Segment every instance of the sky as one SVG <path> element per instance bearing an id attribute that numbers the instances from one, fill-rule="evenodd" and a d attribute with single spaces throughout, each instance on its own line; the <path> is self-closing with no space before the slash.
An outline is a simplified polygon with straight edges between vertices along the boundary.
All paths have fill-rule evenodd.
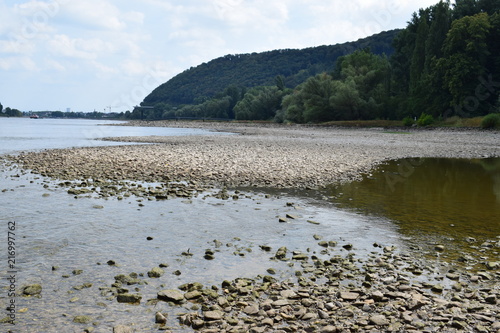
<path id="1" fill-rule="evenodd" d="M 406 27 L 412 13 L 437 3 L 437 0 L 412 1 L 408 0 L 207 0 L 86 0 L 82 1 L 68 0 L 0 0 L 0 103 L 5 107 L 16 108 L 23 111 L 66 110 L 89 112 L 120 112 L 133 109 L 157 86 L 185 70 L 224 55 L 267 51 L 277 49 L 313 47 L 354 41 L 382 31 Z"/>

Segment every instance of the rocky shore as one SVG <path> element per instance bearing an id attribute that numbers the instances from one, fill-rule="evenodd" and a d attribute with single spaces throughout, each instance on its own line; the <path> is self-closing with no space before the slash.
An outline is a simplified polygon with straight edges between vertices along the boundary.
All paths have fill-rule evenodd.
<path id="1" fill-rule="evenodd" d="M 359 256 L 356 244 L 334 242 L 329 235 L 314 235 L 310 240 L 310 246 L 299 251 L 260 245 L 258 250 L 268 254 L 268 274 L 222 281 L 209 287 L 195 280 L 178 286 L 168 283 L 166 277 L 182 273 L 163 262 L 147 271 L 115 275 L 113 269 L 119 265 L 112 258 L 99 268 L 110 269 L 108 285 L 101 281 L 77 280 L 83 274 L 78 270 L 72 271 L 76 290 L 99 290 L 95 302 L 104 308 L 110 304 L 126 307 L 141 306 L 150 323 L 150 331 L 183 332 L 324 332 L 469 332 L 500 333 L 500 263 L 497 259 L 500 247 L 500 238 L 483 241 L 470 240 L 472 251 L 460 256 L 460 262 L 449 263 L 439 257 L 448 250 L 445 244 L 438 244 L 428 253 L 420 248 L 402 249 L 386 244 L 375 243 L 369 256 Z M 75 197 L 92 196 L 118 198 L 136 197 L 161 200 L 177 197 L 194 197 L 212 187 L 211 195 L 221 200 L 237 200 L 245 194 L 233 189 L 240 186 L 294 188 L 321 188 L 332 183 L 351 181 L 385 160 L 409 157 L 450 157 L 479 158 L 500 156 L 500 132 L 477 131 L 352 129 L 222 123 L 142 122 L 134 125 L 206 128 L 236 134 L 174 137 L 108 138 L 114 140 L 145 143 L 139 145 L 49 150 L 8 156 L 9 162 L 34 173 L 49 177 Z M 213 244 L 194 259 L 211 262 L 226 252 L 233 251 L 235 246 L 214 240 Z M 78 315 L 69 318 L 85 332 L 110 331 L 100 325 L 98 316 Z M 47 289 L 43 284 L 23 286 L 22 296 L 29 298 L 43 297 Z M 115 324 L 113 332 L 137 332 L 131 317 L 129 322 Z M 286 276 L 278 269 L 284 265 L 294 272 Z M 275 219 L 277 223 L 295 219 L 293 215 Z M 193 254 L 188 251 L 178 255 L 192 258 Z M 244 255 L 243 249 L 237 255 Z"/>
<path id="2" fill-rule="evenodd" d="M 24 168 L 45 176 L 71 181 L 78 180 L 80 187 L 94 187 L 88 182 L 130 180 L 161 183 L 186 181 L 207 186 L 250 186 L 292 188 L 316 188 L 337 182 L 350 181 L 369 171 L 376 165 L 386 160 L 410 157 L 438 157 L 479 158 L 500 156 L 500 133 L 483 131 L 449 131 L 445 130 L 403 131 L 391 132 L 380 128 L 372 129 L 349 129 L 296 126 L 264 126 L 224 123 L 143 122 L 143 126 L 197 127 L 235 133 L 235 135 L 182 136 L 158 137 L 153 136 L 108 138 L 115 141 L 149 143 L 142 145 L 63 149 L 23 153 L 9 158 Z"/>

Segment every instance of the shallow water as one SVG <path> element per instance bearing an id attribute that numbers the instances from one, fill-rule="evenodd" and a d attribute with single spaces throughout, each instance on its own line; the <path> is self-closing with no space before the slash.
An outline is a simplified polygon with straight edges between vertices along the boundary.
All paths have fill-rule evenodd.
<path id="1" fill-rule="evenodd" d="M 71 119 L 40 119 L 18 118 L 0 118 L 0 154 L 13 153 L 25 150 L 33 150 L 74 147 L 97 146 L 110 146 L 115 145 L 134 144 L 129 143 L 106 141 L 98 140 L 107 137 L 165 135 L 172 136 L 183 135 L 208 135 L 213 134 L 222 135 L 231 133 L 224 133 L 214 132 L 202 129 L 125 126 L 112 126 L 123 121 L 95 120 Z"/>
<path id="2" fill-rule="evenodd" d="M 167 289 L 174 289 L 186 282 L 200 282 L 207 286 L 220 285 L 223 280 L 267 274 L 266 270 L 271 267 L 279 270 L 284 278 L 290 278 L 298 268 L 288 267 L 285 263 L 268 261 L 279 247 L 287 246 L 289 250 L 311 251 L 318 255 L 322 249 L 312 237 L 316 234 L 322 235 L 326 241 L 337 241 L 339 245 L 335 252 L 348 253 L 340 245 L 348 243 L 355 244 L 357 256 L 365 256 L 373 250 L 373 242 L 404 247 L 400 236 L 386 219 L 367 217 L 337 209 L 331 206 L 316 207 L 306 200 L 285 195 L 267 197 L 261 193 L 248 193 L 235 200 L 220 200 L 203 194 L 191 200 L 179 199 L 163 201 L 138 201 L 134 197 L 124 200 L 83 198 L 75 199 L 63 189 L 44 189 L 41 185 L 48 183 L 31 174 L 12 177 L 19 170 L 3 171 L 0 189 L 10 189 L 0 194 L 3 207 L 2 226 L 9 221 L 16 221 L 18 286 L 40 282 L 43 287 L 43 298 L 18 298 L 18 307 L 29 309 L 24 313 L 17 313 L 18 328 L 48 332 L 80 332 L 83 325 L 71 323 L 75 315 L 90 315 L 100 323 L 95 332 L 108 332 L 114 324 L 135 323 L 138 329 L 148 330 L 154 324 L 151 309 L 170 312 L 173 319 L 179 311 L 161 303 L 154 308 L 144 306 L 146 299 L 154 299 L 161 283 Z M 144 278 L 150 285 L 139 286 L 144 299 L 139 307 L 106 300 L 99 292 L 98 287 L 110 287 L 116 274 L 145 273 L 161 263 L 168 263 L 165 275 L 159 279 Z M 290 213 L 298 218 L 285 223 L 278 223 L 278 217 Z M 215 249 L 215 261 L 203 259 L 205 249 Z M 72 288 L 87 282 L 94 283 L 91 288 L 76 291 Z M 273 250 L 269 252 L 262 251 L 258 245 L 270 245 Z M 119 267 L 107 266 L 107 260 L 115 260 Z M 73 275 L 72 270 L 83 269 L 83 274 Z M 193 257 L 184 257 L 181 253 L 189 250 Z M 213 240 L 219 240 L 223 245 L 217 249 Z M 8 274 L 2 264 L 2 277 Z M 307 220 L 318 221 L 319 225 L 310 224 Z M 69 302 L 73 297 L 78 297 L 77 302 Z M 178 276 L 172 274 L 178 270 L 182 273 Z M 7 301 L 4 294 L 1 302 Z M 99 301 L 107 306 L 98 306 Z M 53 266 L 60 267 L 52 272 Z"/>
<path id="3" fill-rule="evenodd" d="M 338 207 L 353 209 L 364 214 L 384 217 L 393 221 L 401 234 L 423 244 L 443 241 L 461 251 L 469 245 L 471 237 L 477 239 L 494 239 L 500 236 L 500 158 L 478 159 L 469 160 L 465 159 L 423 158 L 392 161 L 383 164 L 362 180 L 339 186 L 332 186 L 328 192 Z"/>

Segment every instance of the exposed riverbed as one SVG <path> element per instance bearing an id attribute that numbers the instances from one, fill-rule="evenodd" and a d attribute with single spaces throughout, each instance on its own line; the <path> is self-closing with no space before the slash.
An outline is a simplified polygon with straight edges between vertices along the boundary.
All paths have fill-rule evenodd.
<path id="1" fill-rule="evenodd" d="M 19 286 L 39 284 L 44 288 L 39 296 L 18 297 L 17 326 L 0 325 L 22 332 L 80 332 L 85 329 L 106 333 L 120 325 L 134 328 L 137 332 L 158 330 L 191 331 L 195 328 L 234 331 L 320 330 L 327 331 L 387 329 L 450 331 L 473 330 L 495 332 L 500 326 L 497 310 L 498 294 L 498 223 L 486 234 L 470 235 L 474 239 L 464 243 L 465 257 L 453 255 L 461 249 L 449 245 L 447 234 L 419 237 L 403 230 L 396 216 L 353 211 L 328 189 L 328 184 L 362 178 L 360 174 L 373 172 L 373 166 L 391 158 L 414 156 L 469 157 L 500 156 L 497 132 L 416 132 L 411 134 L 387 133 L 382 130 L 338 130 L 332 129 L 231 127 L 221 125 L 216 129 L 243 134 L 230 137 L 151 137 L 128 139 L 157 143 L 153 145 L 54 150 L 11 157 L 3 166 L 0 197 L 5 208 L 5 221 L 16 221 L 18 228 Z M 196 287 L 186 291 L 196 301 L 165 302 L 157 295 L 160 290 L 176 290 L 182 283 L 203 283 L 203 295 L 195 295 Z M 117 280 L 130 294 L 142 297 L 138 305 L 118 302 Z M 137 272 L 138 284 L 128 285 L 115 277 Z M 155 314 L 159 311 L 168 317 L 166 325 L 155 324 Z M 161 266 L 163 273 L 157 278 L 148 276 L 148 272 Z M 288 248 L 283 258 L 278 255 L 279 248 Z M 427 318 L 417 314 L 419 308 L 429 314 Z M 176 186 L 166 186 L 167 181 L 177 181 Z M 269 298 L 282 304 L 265 303 Z M 20 167 L 35 170 L 27 174 Z M 2 295 L 2 306 L 9 300 Z M 344 198 L 352 194 L 343 189 Z M 496 214 L 495 208 L 485 214 Z M 465 287 L 458 289 L 457 280 Z"/>

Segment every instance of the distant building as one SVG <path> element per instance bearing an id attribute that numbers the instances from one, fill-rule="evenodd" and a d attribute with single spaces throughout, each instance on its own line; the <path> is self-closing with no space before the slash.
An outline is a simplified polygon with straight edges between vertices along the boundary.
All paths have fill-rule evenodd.
<path id="1" fill-rule="evenodd" d="M 67 113 L 71 112 L 71 108 L 67 107 L 69 108 L 66 108 L 66 112 L 69 112 Z"/>

